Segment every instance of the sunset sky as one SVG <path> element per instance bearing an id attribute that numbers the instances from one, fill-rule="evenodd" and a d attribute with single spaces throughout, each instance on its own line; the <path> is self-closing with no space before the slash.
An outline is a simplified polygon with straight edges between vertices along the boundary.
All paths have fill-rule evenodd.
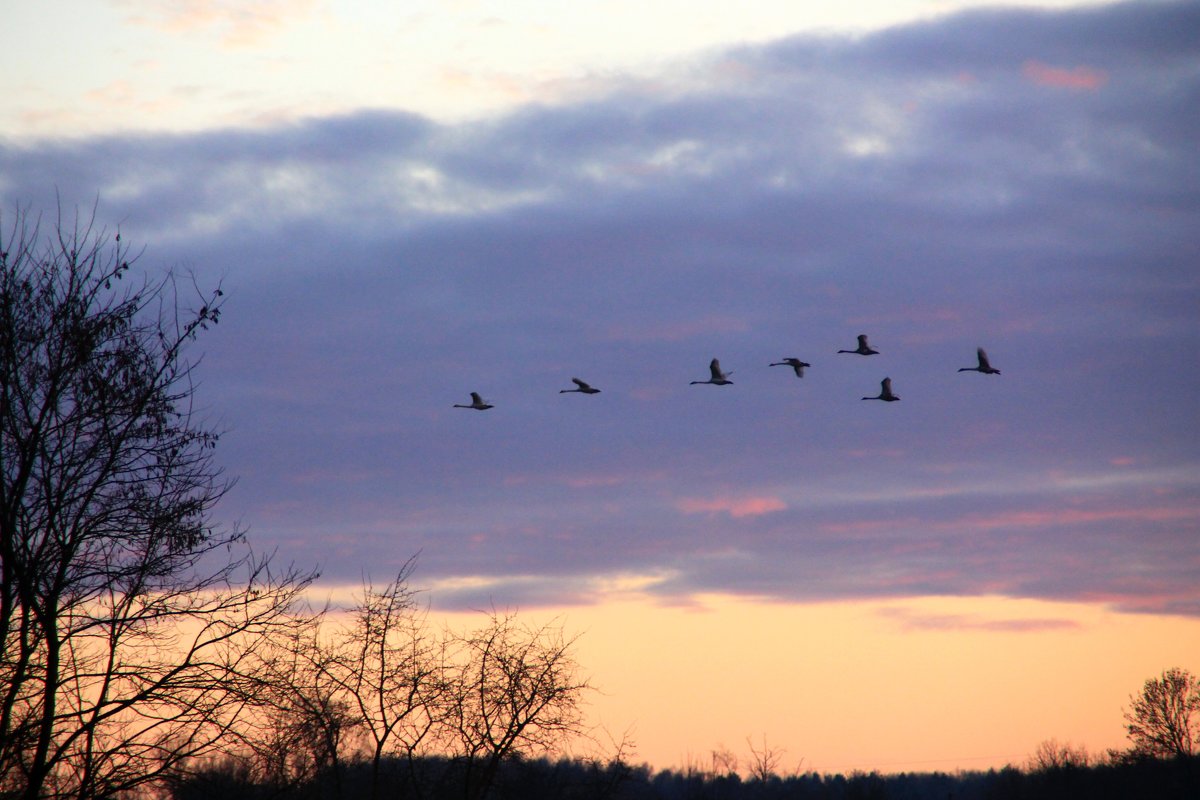
<path id="1" fill-rule="evenodd" d="M 322 571 L 321 591 L 339 594 L 368 576 L 381 583 L 418 553 L 416 580 L 436 615 L 470 620 L 472 609 L 497 607 L 564 624 L 596 686 L 591 719 L 637 742 L 637 758 L 660 768 L 707 761 L 714 747 L 747 755 L 746 736 L 785 749 L 784 766 L 824 771 L 982 768 L 1024 761 L 1045 738 L 1101 749 L 1123 745 L 1122 708 L 1145 679 L 1175 665 L 1200 673 L 1200 2 L 978 4 L 954 0 L 821 3 L 408 1 L 0 0 L 0 229 L 22 208 L 89 214 L 144 250 L 139 268 L 190 272 L 229 296 L 220 326 L 201 339 L 199 404 L 223 435 L 217 459 L 238 481 L 217 516 L 247 526 L 255 548 Z M 717 356 L 734 385 L 699 385 Z M 802 379 L 770 363 L 791 355 L 811 364 Z M 474 390 L 495 406 L 486 412 L 452 408 Z M 837 354 L 864 332 L 879 355 Z M 982 346 L 1001 375 L 967 372 Z M 603 391 L 560 395 L 574 375 Z M 873 402 L 887 376 L 900 402 Z"/>

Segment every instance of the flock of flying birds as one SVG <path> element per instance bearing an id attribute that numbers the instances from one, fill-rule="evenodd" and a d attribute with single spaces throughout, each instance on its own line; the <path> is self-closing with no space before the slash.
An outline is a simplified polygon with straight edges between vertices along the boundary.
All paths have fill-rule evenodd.
<path id="1" fill-rule="evenodd" d="M 713 358 L 709 365 L 710 379 L 691 381 L 690 385 L 705 384 L 722 386 L 734 383 L 728 378 L 732 374 L 722 371 L 718 358 Z M 990 366 L 986 352 L 981 347 L 977 349 L 977 366 L 960 368 L 958 372 L 969 371 L 976 371 L 982 374 L 999 375 L 1001 371 Z M 885 377 L 881 383 L 881 391 L 879 395 L 862 397 L 861 400 L 878 400 L 891 402 L 900 400 L 900 396 L 893 394 L 890 377 Z M 841 349 L 836 352 L 868 356 L 880 353 L 869 345 L 867 335 L 861 333 L 857 338 L 857 347 L 852 350 Z M 812 365 L 794 357 L 789 357 L 777 362 L 772 362 L 769 366 L 790 366 L 798 378 L 803 377 L 804 369 Z M 601 390 L 576 377 L 570 378 L 577 388 L 559 390 L 560 393 L 598 394 Z M 454 404 L 454 408 L 462 408 L 482 411 L 495 407 L 485 401 L 478 392 L 471 392 L 471 404 Z"/>

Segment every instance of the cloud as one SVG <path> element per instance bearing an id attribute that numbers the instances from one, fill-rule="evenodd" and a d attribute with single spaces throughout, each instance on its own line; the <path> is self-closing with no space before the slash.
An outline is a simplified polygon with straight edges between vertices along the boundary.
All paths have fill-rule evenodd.
<path id="1" fill-rule="evenodd" d="M 942 527 L 976 530 L 1034 528 L 1058 528 L 1112 522 L 1123 524 L 1131 522 L 1143 523 L 1156 522 L 1188 522 L 1200 525 L 1200 508 L 1186 504 L 1157 508 L 1117 508 L 1099 509 L 1058 507 L 1035 510 L 1011 510 L 992 515 L 970 515 L 941 523 Z"/>
<path id="2" fill-rule="evenodd" d="M 186 33 L 200 31 L 217 30 L 224 45 L 232 47 L 246 47 L 256 44 L 293 21 L 311 14 L 315 4 L 312 0 L 257 0 L 253 3 L 243 3 L 236 0 L 119 0 L 119 4 L 135 22 L 154 26 L 171 33 Z"/>
<path id="3" fill-rule="evenodd" d="M 1070 68 L 1056 67 L 1031 59 L 1022 64 L 1022 74 L 1029 80 L 1038 85 L 1075 90 L 1094 91 L 1102 87 L 1108 80 L 1107 71 L 1084 66 Z"/>
<path id="4" fill-rule="evenodd" d="M 263 127 L 0 143 L 0 231 L 14 204 L 87 211 L 98 194 L 101 218 L 147 248 L 138 269 L 192 271 L 201 284 L 222 279 L 229 301 L 220 327 L 203 339 L 202 401 L 223 424 L 219 461 L 240 480 L 220 512 L 247 523 L 262 546 L 321 560 L 328 580 L 357 580 L 365 563 L 383 570 L 420 551 L 422 576 L 449 586 L 465 575 L 488 583 L 452 592 L 468 602 L 592 602 L 612 589 L 603 575 L 657 575 L 640 591 L 668 603 L 712 592 L 797 601 L 914 595 L 1085 598 L 1143 612 L 1198 613 L 1197 510 L 1196 370 L 1182 369 L 1200 344 L 1195 144 L 1199 93 L 1196 4 L 1127 3 L 1074 12 L 977 11 L 857 37 L 801 36 L 698 58 L 651 82 L 615 79 L 604 93 L 453 125 L 383 109 Z M 1049 91 L 1021 72 L 1028 62 L 1105 71 L 1103 91 Z M 716 355 L 737 383 L 714 392 L 689 386 Z M 885 374 L 894 378 L 902 403 L 861 403 Z M 958 374 L 982 345 L 1004 375 Z M 882 353 L 868 358 L 835 354 L 865 331 Z M 496 408 L 469 416 L 450 407 L 479 390 Z M 592 398 L 557 394 L 573 374 L 604 390 Z M 812 363 L 803 379 L 766 365 L 787 355 Z"/>
<path id="5" fill-rule="evenodd" d="M 784 510 L 788 507 L 780 498 L 769 496 L 741 496 L 737 497 L 691 498 L 682 498 L 676 501 L 675 507 L 684 514 L 703 514 L 724 513 L 734 518 L 753 517 Z"/>
<path id="6" fill-rule="evenodd" d="M 1084 626 L 1076 620 L 1057 618 L 1016 618 L 990 619 L 971 614 L 932 614 L 894 608 L 887 608 L 877 611 L 878 615 L 897 624 L 905 631 L 940 631 L 953 632 L 976 631 L 998 633 L 1040 633 L 1079 630 Z"/>
<path id="7" fill-rule="evenodd" d="M 88 102 L 102 104 L 109 107 L 118 107 L 132 102 L 136 97 L 136 92 L 132 83 L 126 80 L 118 80 L 101 87 L 87 92 L 84 96 Z"/>
<path id="8" fill-rule="evenodd" d="M 644 573 L 619 572 L 569 578 L 548 578 L 542 575 L 462 576 L 434 581 L 421 588 L 436 600 L 439 609 L 484 609 L 502 606 L 506 608 L 553 607 L 589 604 L 602 601 L 617 601 L 628 598 L 642 598 L 655 586 L 670 578 L 669 573 L 661 572 Z"/>

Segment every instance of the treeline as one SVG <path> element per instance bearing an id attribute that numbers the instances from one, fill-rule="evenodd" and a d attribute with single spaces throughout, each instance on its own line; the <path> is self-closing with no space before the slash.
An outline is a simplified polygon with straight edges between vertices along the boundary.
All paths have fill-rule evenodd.
<path id="1" fill-rule="evenodd" d="M 948 800 L 1061 800 L 1072 797 L 1093 800 L 1132 800 L 1144 797 L 1159 800 L 1194 800 L 1200 796 L 1200 757 L 1164 759 L 1127 759 L 1089 766 L 1072 765 L 1044 768 L 1006 768 L 986 771 L 883 774 L 858 772 L 848 775 L 811 773 L 748 779 L 735 774 L 720 775 L 692 770 L 653 770 L 616 761 L 530 759 L 514 755 L 501 766 L 488 796 L 496 800 Z M 369 795 L 374 774 L 369 764 L 360 760 L 342 766 L 340 775 L 325 773 L 301 784 L 285 785 L 255 781 L 243 765 L 231 760 L 207 767 L 177 781 L 171 789 L 171 800 L 337 800 Z M 385 796 L 418 800 L 446 800 L 470 796 L 469 773 L 464 764 L 454 759 L 429 757 L 414 760 L 386 759 L 383 768 Z"/>

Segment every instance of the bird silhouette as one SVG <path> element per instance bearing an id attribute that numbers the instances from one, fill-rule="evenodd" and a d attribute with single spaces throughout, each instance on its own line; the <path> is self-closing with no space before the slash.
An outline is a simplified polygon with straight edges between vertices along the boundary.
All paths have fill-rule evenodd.
<path id="1" fill-rule="evenodd" d="M 856 349 L 852 350 L 838 350 L 837 353 L 850 353 L 868 356 L 866 355 L 878 354 L 878 351 L 870 347 L 868 343 L 867 335 L 861 333 L 857 338 L 858 345 Z"/>
<path id="2" fill-rule="evenodd" d="M 729 385 L 733 383 L 728 377 L 733 373 L 726 373 L 721 370 L 719 362 L 717 358 L 713 358 L 709 365 L 711 376 L 709 380 L 703 381 L 690 381 L 691 385 L 702 384 L 725 385 Z"/>
<path id="3" fill-rule="evenodd" d="M 489 404 L 483 400 L 477 392 L 471 392 L 472 404 L 454 404 L 454 408 L 462 408 L 478 410 L 482 411 L 493 408 L 493 405 Z"/>
<path id="4" fill-rule="evenodd" d="M 977 353 L 978 365 L 974 367 L 960 368 L 958 370 L 959 372 L 966 371 L 976 371 L 985 374 L 1000 374 L 1000 370 L 993 368 L 989 362 L 986 353 L 983 348 L 977 348 Z"/>
<path id="5" fill-rule="evenodd" d="M 879 400 L 891 402 L 900 400 L 900 398 L 892 392 L 891 385 L 891 381 L 890 377 L 885 377 L 881 383 L 881 392 L 879 395 L 870 397 L 862 397 L 861 400 Z"/>
<path id="6" fill-rule="evenodd" d="M 577 388 L 560 390 L 559 393 L 576 393 L 593 394 L 601 392 L 598 390 L 579 378 L 571 377 L 572 382 L 576 384 Z"/>
<path id="7" fill-rule="evenodd" d="M 773 362 L 769 366 L 788 366 L 792 367 L 795 373 L 796 377 L 803 377 L 803 369 L 812 365 L 802 361 L 797 358 L 792 357 L 788 357 L 779 362 Z"/>

